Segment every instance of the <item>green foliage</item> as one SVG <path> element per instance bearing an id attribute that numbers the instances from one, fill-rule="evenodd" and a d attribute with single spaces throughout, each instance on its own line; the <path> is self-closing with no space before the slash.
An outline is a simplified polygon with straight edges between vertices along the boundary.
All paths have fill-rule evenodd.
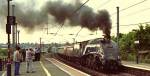
<path id="1" fill-rule="evenodd" d="M 139 28 L 140 29 L 137 29 L 128 33 L 129 34 L 119 34 L 119 45 L 121 57 L 123 60 L 131 60 L 131 61 L 135 60 L 135 57 L 137 48 L 135 48 L 136 44 L 135 46 L 134 41 L 139 40 L 140 42 L 139 47 L 138 45 L 138 49 L 143 50 L 149 50 L 150 52 L 150 26 L 149 24 L 145 24 L 147 25 L 145 26 L 140 25 Z M 143 59 L 144 61 L 142 62 L 150 62 L 150 54 L 145 58 L 147 59 Z M 112 35 L 112 40 L 117 41 L 117 38 L 113 36 Z"/>
<path id="2" fill-rule="evenodd" d="M 130 61 L 135 61 L 136 59 L 136 55 L 134 54 L 130 54 L 132 53 L 128 54 L 128 56 L 127 60 Z"/>
<path id="3" fill-rule="evenodd" d="M 146 63 L 150 63 L 150 59 L 145 59 L 141 62 Z"/>
<path id="4" fill-rule="evenodd" d="M 116 42 L 117 42 L 117 38 L 114 36 L 112 36 L 111 39 Z"/>
<path id="5" fill-rule="evenodd" d="M 3 57 L 3 56 L 7 56 L 7 49 L 1 49 L 0 47 L 0 56 Z"/>

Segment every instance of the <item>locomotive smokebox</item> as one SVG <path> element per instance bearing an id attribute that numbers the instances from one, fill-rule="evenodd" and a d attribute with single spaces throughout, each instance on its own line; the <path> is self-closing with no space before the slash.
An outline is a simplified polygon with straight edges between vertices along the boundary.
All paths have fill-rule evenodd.
<path id="1" fill-rule="evenodd" d="M 105 40 L 109 40 L 110 42 L 111 38 L 110 34 L 105 34 L 103 35 Z"/>

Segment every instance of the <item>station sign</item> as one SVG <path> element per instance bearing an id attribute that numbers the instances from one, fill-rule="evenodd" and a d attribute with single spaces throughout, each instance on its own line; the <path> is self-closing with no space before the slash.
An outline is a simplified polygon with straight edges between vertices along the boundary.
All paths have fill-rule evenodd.
<path id="1" fill-rule="evenodd" d="M 11 25 L 15 25 L 16 23 L 16 17 L 14 16 L 7 16 L 7 21 L 6 28 L 6 32 L 7 34 L 11 34 Z"/>
<path id="2" fill-rule="evenodd" d="M 7 16 L 7 24 L 14 25 L 15 25 L 16 21 L 16 17 L 14 16 Z"/>

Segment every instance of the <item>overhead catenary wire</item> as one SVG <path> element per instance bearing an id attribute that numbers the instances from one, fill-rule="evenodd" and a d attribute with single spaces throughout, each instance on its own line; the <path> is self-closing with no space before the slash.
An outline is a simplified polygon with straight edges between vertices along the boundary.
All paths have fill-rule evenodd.
<path id="1" fill-rule="evenodd" d="M 103 3 L 100 7 L 104 6 L 105 5 L 111 1 L 112 0 L 107 0 L 107 1 Z M 75 40 L 76 38 L 82 30 L 83 28 L 82 26 L 81 29 L 76 33 Z M 86 2 L 87 2 L 87 1 L 86 0 Z"/>
<path id="2" fill-rule="evenodd" d="M 60 27 L 56 32 L 54 35 L 55 37 L 58 33 L 62 28 L 64 24 L 64 22 L 63 22 Z"/>
<path id="3" fill-rule="evenodd" d="M 71 15 L 73 15 L 78 11 L 88 2 L 89 2 L 89 0 L 85 0 L 87 1 L 85 2 L 73 12 L 72 13 Z M 60 30 L 61 30 L 64 25 L 64 22 L 63 22 L 60 27 L 56 32 L 54 36 L 56 36 Z"/>
<path id="4" fill-rule="evenodd" d="M 129 6 L 118 11 L 121 12 L 122 12 L 128 9 L 138 5 L 145 2 L 146 1 L 148 0 L 144 0 L 142 1 L 141 1 Z M 115 12 L 110 15 L 114 15 L 118 12 Z"/>
<path id="5" fill-rule="evenodd" d="M 132 5 L 129 6 L 118 11 L 121 12 L 122 12 L 128 9 L 138 5 L 145 2 L 146 1 L 148 0 L 145 0 L 141 1 Z M 119 26 L 131 26 L 131 25 L 135 26 L 139 26 L 141 24 L 150 24 L 150 20 L 149 22 L 142 22 L 133 24 L 121 25 Z M 135 16 L 135 14 L 143 12 L 149 10 L 150 8 L 144 8 L 146 9 L 142 9 L 137 12 L 132 13 L 131 15 L 134 14 Z M 80 32 L 82 29 L 80 29 L 78 33 L 77 33 L 75 37 L 77 37 Z M 117 12 L 113 13 L 110 15 L 113 15 L 117 13 Z M 118 26 L 112 26 L 112 28 L 116 27 Z M 130 14 L 129 13 L 129 15 L 130 15 Z"/>
<path id="6" fill-rule="evenodd" d="M 140 4 L 148 0 L 144 0 L 142 1 L 141 1 L 132 5 L 129 6 L 120 10 L 120 12 L 122 12 L 128 9 Z M 137 24 L 130 24 L 126 25 L 120 25 L 123 26 L 135 25 L 139 25 Z M 76 38 L 80 32 L 80 31 L 76 34 Z M 56 36 L 59 31 L 54 35 Z M 112 14 L 112 15 L 116 14 L 116 12 Z M 60 29 L 64 26 L 62 24 L 62 27 Z M 88 2 L 89 0 L 86 1 Z M 86 3 L 86 2 L 85 1 L 85 3 Z M 82 6 L 81 5 L 81 7 L 82 7 Z M 146 21 L 146 23 L 147 23 L 147 22 Z M 82 29 L 81 28 L 81 30 L 82 30 Z"/>
<path id="7" fill-rule="evenodd" d="M 150 22 L 150 21 L 148 22 L 144 22 L 133 24 L 121 25 L 119 26 L 129 26 L 134 25 L 145 24 L 149 24 Z"/>
<path id="8" fill-rule="evenodd" d="M 150 24 L 150 21 L 146 22 L 143 22 L 132 24 L 120 25 L 121 26 L 132 26 L 130 25 L 134 26 L 137 26 L 141 24 Z M 118 26 L 112 26 L 112 28 L 116 27 Z"/>
<path id="9" fill-rule="evenodd" d="M 75 38 L 76 40 L 76 38 L 81 31 L 82 31 L 83 27 L 81 27 L 81 29 L 76 33 Z"/>
<path id="10" fill-rule="evenodd" d="M 85 0 L 87 1 L 85 2 L 72 13 L 71 15 L 73 15 L 79 10 L 88 2 L 89 2 L 89 0 Z M 61 30 L 64 25 L 64 22 L 63 22 L 60 27 L 56 32 L 54 35 L 55 37 L 57 35 L 60 30 Z M 49 39 L 52 40 L 54 38 Z"/>
<path id="11" fill-rule="evenodd" d="M 112 0 L 108 0 L 104 2 L 100 7 L 104 6 L 105 5 L 111 1 Z M 76 33 L 75 40 L 76 38 L 82 30 L 83 28 L 82 26 L 81 29 Z M 85 2 L 85 5 L 88 1 L 88 0 Z"/>
<path id="12" fill-rule="evenodd" d="M 139 10 L 131 13 L 124 16 L 123 18 L 125 18 L 129 16 L 135 15 L 140 13 L 143 12 L 150 10 L 150 8 L 146 8 Z"/>
<path id="13" fill-rule="evenodd" d="M 73 12 L 72 15 L 73 15 L 78 11 L 88 2 L 89 2 L 89 0 L 85 0 L 87 1 L 85 2 Z"/>
<path id="14" fill-rule="evenodd" d="M 146 1 L 147 0 L 143 0 L 145 1 L 142 1 L 130 6 L 120 10 L 121 11 L 127 10 L 128 9 L 134 6 L 142 3 Z M 122 25 L 119 26 L 126 26 L 135 25 L 147 23 L 150 23 L 150 22 L 145 22 L 141 23 L 134 24 Z M 76 38 L 79 34 L 83 28 L 83 26 L 77 33 L 75 37 L 75 40 Z M 116 27 L 115 25 L 114 27 Z"/>
<path id="15" fill-rule="evenodd" d="M 105 6 L 107 4 L 113 0 L 108 0 L 106 1 L 102 4 L 99 6 L 101 8 Z"/>

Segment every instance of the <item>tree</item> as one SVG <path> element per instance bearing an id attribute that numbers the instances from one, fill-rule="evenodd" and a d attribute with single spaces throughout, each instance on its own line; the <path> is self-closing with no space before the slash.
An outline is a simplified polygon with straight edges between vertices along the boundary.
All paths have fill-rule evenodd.
<path id="1" fill-rule="evenodd" d="M 136 50 L 135 46 L 134 41 L 139 40 L 140 42 L 140 50 L 149 50 L 150 52 L 150 25 L 148 24 L 145 25 L 147 26 L 139 25 L 139 29 L 136 29 L 136 31 L 132 31 L 127 34 L 119 34 L 119 42 L 120 46 L 119 46 L 122 59 L 126 60 L 129 59 L 130 56 L 130 60 L 133 60 L 135 56 L 136 52 L 135 50 Z M 117 38 L 113 36 L 112 35 L 112 40 L 117 41 Z M 150 58 L 150 55 L 149 56 Z"/>

